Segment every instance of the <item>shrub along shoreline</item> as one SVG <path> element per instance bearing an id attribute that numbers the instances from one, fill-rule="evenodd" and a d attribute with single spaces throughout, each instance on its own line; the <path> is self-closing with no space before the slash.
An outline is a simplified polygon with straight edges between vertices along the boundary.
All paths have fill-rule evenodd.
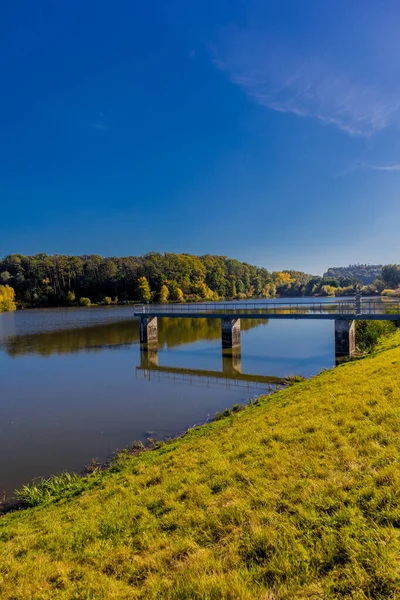
<path id="1" fill-rule="evenodd" d="M 400 588 L 400 472 L 400 331 L 380 344 L 375 353 L 289 387 L 223 419 L 191 430 L 182 438 L 134 456 L 122 452 L 107 472 L 89 474 L 78 491 L 72 487 L 50 493 L 44 503 L 36 507 L 4 515 L 0 520 L 0 587 L 3 598 L 61 598 L 232 599 L 353 598 L 395 598 Z"/>

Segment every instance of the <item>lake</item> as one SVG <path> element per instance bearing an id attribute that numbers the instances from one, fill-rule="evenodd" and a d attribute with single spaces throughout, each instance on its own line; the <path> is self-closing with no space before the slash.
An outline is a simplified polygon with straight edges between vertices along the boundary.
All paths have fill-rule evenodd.
<path id="1" fill-rule="evenodd" d="M 283 377 L 294 373 L 310 377 L 322 369 L 334 367 L 333 321 L 283 320 L 256 321 L 242 320 L 241 345 L 241 372 L 250 376 L 238 382 L 223 368 L 220 321 L 212 319 L 159 319 L 158 366 L 172 369 L 153 370 L 141 360 L 139 342 L 139 321 L 133 318 L 133 306 L 114 307 L 35 309 L 0 314 L 0 498 L 5 491 L 9 497 L 14 489 L 36 477 L 47 477 L 65 470 L 80 472 L 93 458 L 103 461 L 136 440 L 160 439 L 178 434 L 195 424 L 202 423 L 223 409 L 271 391 L 271 385 L 260 376 Z M 201 370 L 201 375 L 192 374 L 192 369 Z"/>

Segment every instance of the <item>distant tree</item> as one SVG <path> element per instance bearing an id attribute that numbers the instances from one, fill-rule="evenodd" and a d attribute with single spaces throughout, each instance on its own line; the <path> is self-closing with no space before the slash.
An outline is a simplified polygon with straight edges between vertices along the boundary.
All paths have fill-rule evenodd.
<path id="1" fill-rule="evenodd" d="M 184 296 L 182 290 L 178 287 L 174 287 L 171 291 L 171 296 L 170 294 L 171 300 L 172 300 L 176 302 L 182 302 L 184 298 Z"/>
<path id="2" fill-rule="evenodd" d="M 198 296 L 203 300 L 211 300 L 215 299 L 215 295 L 214 293 L 207 285 L 204 281 L 200 281 L 195 284 L 192 288 L 193 293 Z"/>
<path id="3" fill-rule="evenodd" d="M 326 278 L 315 277 L 299 271 L 287 270 L 271 274 L 265 269 L 223 256 L 210 255 L 196 256 L 185 254 L 160 253 L 152 252 L 144 256 L 104 257 L 96 255 L 71 256 L 39 254 L 28 256 L 17 254 L 9 255 L 0 260 L 0 285 L 10 285 L 15 291 L 15 301 L 30 305 L 59 305 L 63 303 L 73 303 L 80 298 L 89 298 L 94 302 L 104 302 L 104 297 L 119 298 L 123 303 L 134 298 L 146 302 L 152 299 L 152 290 L 158 290 L 158 299 L 163 285 L 169 290 L 169 300 L 178 301 L 183 297 L 192 300 L 214 299 L 228 297 L 245 298 L 252 294 L 256 296 L 275 296 L 274 284 L 278 285 L 277 293 L 282 296 L 309 295 L 321 294 L 321 288 L 326 284 L 339 289 L 353 285 L 355 281 L 375 281 L 380 278 L 382 268 L 365 265 L 351 265 L 345 268 L 329 269 Z M 381 280 L 376 284 L 376 293 L 393 286 Z M 73 289 L 75 300 L 67 294 Z M 144 284 L 139 288 L 139 280 Z"/>
<path id="4" fill-rule="evenodd" d="M 381 274 L 382 279 L 388 288 L 393 289 L 397 288 L 400 284 L 400 266 L 395 264 L 391 264 L 383 266 L 382 271 L 382 276 Z"/>
<path id="5" fill-rule="evenodd" d="M 266 298 L 275 297 L 276 293 L 276 287 L 274 283 L 272 282 L 270 282 L 265 285 L 263 289 L 263 296 Z"/>
<path id="6" fill-rule="evenodd" d="M 111 297 L 107 296 L 105 296 L 103 302 L 107 305 L 111 305 L 112 303 L 112 301 Z"/>
<path id="7" fill-rule="evenodd" d="M 321 289 L 321 294 L 325 296 L 335 296 L 337 289 L 337 288 L 330 285 L 323 285 Z"/>
<path id="8" fill-rule="evenodd" d="M 376 280 L 375 280 L 373 284 L 372 284 L 375 289 L 375 290 L 377 293 L 381 293 L 385 288 L 385 283 L 382 279 L 378 279 Z"/>
<path id="9" fill-rule="evenodd" d="M 7 284 L 10 280 L 12 278 L 11 274 L 7 271 L 4 271 L 0 273 L 0 283 L 5 284 Z"/>
<path id="10" fill-rule="evenodd" d="M 252 285 L 251 284 L 247 293 L 247 295 L 250 299 L 254 294 L 255 290 L 255 287 Z"/>
<path id="11" fill-rule="evenodd" d="M 341 282 L 341 287 L 347 286 L 358 282 L 359 284 L 368 285 L 372 283 L 377 279 L 381 277 L 382 265 L 355 264 L 347 267 L 334 267 L 330 268 L 324 273 L 324 277 L 332 277 L 337 279 L 346 278 L 352 281 L 348 283 Z"/>
<path id="12" fill-rule="evenodd" d="M 80 306 L 89 307 L 91 306 L 91 302 L 89 298 L 85 297 L 81 297 L 79 300 L 79 304 Z"/>
<path id="13" fill-rule="evenodd" d="M 67 300 L 68 304 L 74 304 L 76 301 L 76 296 L 74 291 L 70 290 L 67 293 Z"/>
<path id="14" fill-rule="evenodd" d="M 276 286 L 278 287 L 282 285 L 290 284 L 292 282 L 292 278 L 289 272 L 274 272 L 273 275 Z"/>
<path id="15" fill-rule="evenodd" d="M 146 277 L 143 276 L 139 278 L 138 283 L 138 296 L 140 301 L 143 302 L 150 302 L 152 296 L 150 288 L 148 281 Z"/>
<path id="16" fill-rule="evenodd" d="M 159 294 L 159 302 L 163 304 L 166 304 L 168 301 L 169 296 L 169 292 L 168 287 L 164 284 L 163 286 L 162 284 Z"/>
<path id="17" fill-rule="evenodd" d="M 7 285 L 0 285 L 0 312 L 12 311 L 16 310 L 15 297 L 15 293 L 13 288 Z"/>
<path id="18" fill-rule="evenodd" d="M 235 277 L 233 274 L 231 277 L 230 275 L 229 288 L 229 294 L 231 298 L 235 298 L 237 294 L 236 281 Z"/>

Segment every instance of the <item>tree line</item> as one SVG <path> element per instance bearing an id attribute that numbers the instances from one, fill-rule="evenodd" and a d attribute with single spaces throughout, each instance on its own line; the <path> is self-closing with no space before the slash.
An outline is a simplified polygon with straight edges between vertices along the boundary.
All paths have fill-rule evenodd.
<path id="1" fill-rule="evenodd" d="M 0 260 L 0 310 L 12 310 L 16 303 L 23 306 L 51 306 L 99 303 L 153 302 L 183 302 L 208 301 L 224 299 L 268 298 L 278 296 L 352 295 L 356 284 L 362 285 L 362 281 L 352 276 L 315 276 L 299 271 L 287 270 L 276 272 L 223 256 L 208 255 L 196 256 L 186 254 L 160 253 L 152 252 L 140 257 L 102 257 L 98 255 L 71 256 L 39 254 L 32 256 L 17 254 L 9 255 Z M 380 293 L 386 290 L 396 290 L 400 285 L 400 265 L 387 265 L 381 268 L 380 279 L 362 288 L 364 293 Z"/>
<path id="2" fill-rule="evenodd" d="M 337 279 L 341 278 L 348 278 L 355 279 L 363 285 L 368 285 L 372 284 L 377 280 L 381 280 L 383 265 L 354 264 L 346 267 L 331 267 L 324 273 L 324 277 Z"/>

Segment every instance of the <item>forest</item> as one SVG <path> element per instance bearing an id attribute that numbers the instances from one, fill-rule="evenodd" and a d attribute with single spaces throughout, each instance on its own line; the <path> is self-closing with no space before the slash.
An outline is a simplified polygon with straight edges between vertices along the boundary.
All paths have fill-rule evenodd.
<path id="1" fill-rule="evenodd" d="M 134 302 L 193 302 L 207 300 L 283 297 L 352 295 L 356 284 L 362 286 L 363 280 L 351 275 L 335 275 L 315 276 L 294 270 L 272 271 L 223 256 L 208 255 L 198 256 L 186 254 L 160 253 L 152 252 L 143 256 L 113 257 L 102 257 L 98 255 L 73 256 L 38 254 L 31 256 L 12 254 L 0 260 L 0 310 L 12 310 L 17 306 L 45 306 L 106 304 Z M 400 265 L 386 265 L 380 269 L 380 278 L 361 289 L 364 294 L 396 293 L 400 283 Z"/>
<path id="2" fill-rule="evenodd" d="M 377 280 L 381 280 L 382 269 L 382 265 L 355 264 L 344 267 L 331 267 L 324 273 L 324 277 L 332 277 L 336 279 L 343 277 L 352 278 L 357 280 L 364 285 L 372 284 Z"/>

